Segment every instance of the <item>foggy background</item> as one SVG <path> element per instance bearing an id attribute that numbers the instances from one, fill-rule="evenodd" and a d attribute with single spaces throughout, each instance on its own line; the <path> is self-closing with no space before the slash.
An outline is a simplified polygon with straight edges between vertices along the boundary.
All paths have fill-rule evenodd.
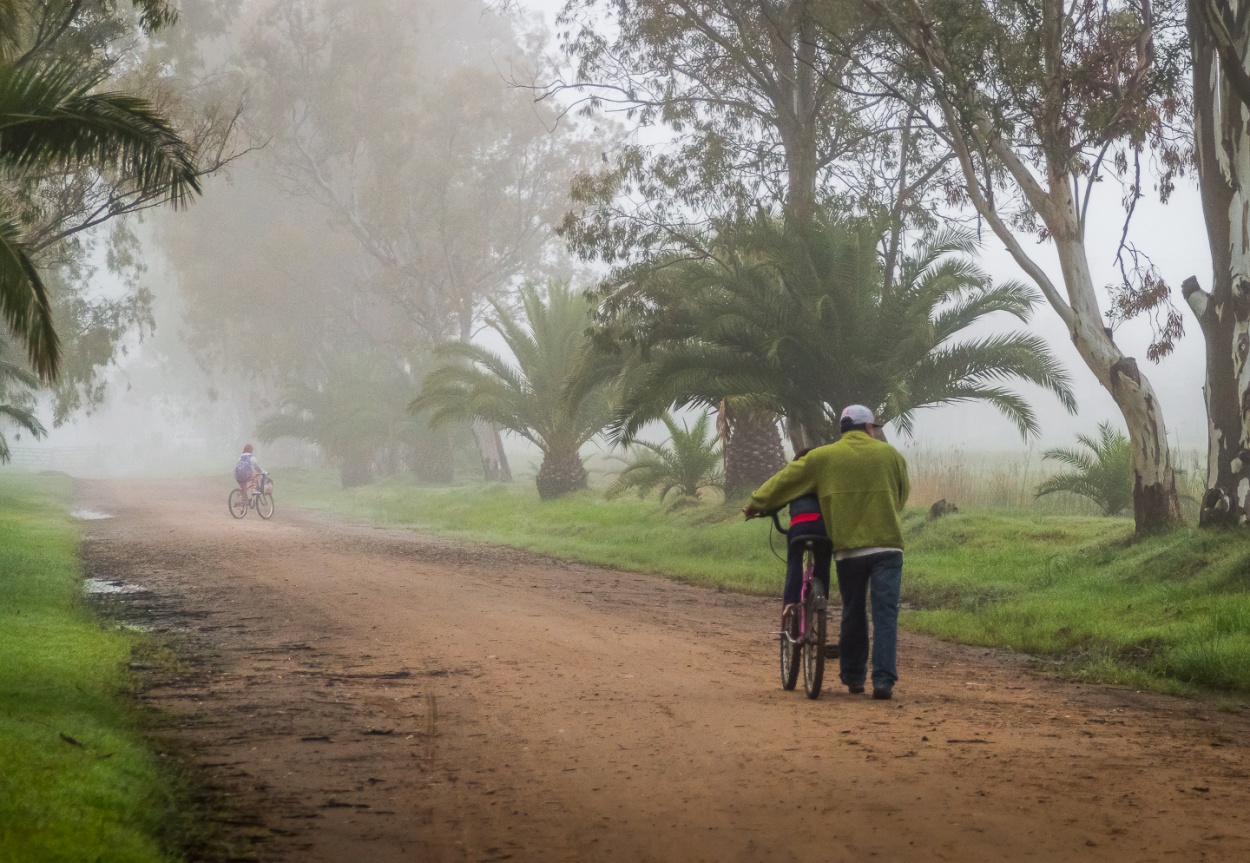
<path id="1" fill-rule="evenodd" d="M 155 331 L 127 336 L 124 351 L 104 374 L 108 391 L 102 404 L 52 429 L 40 442 L 12 435 L 16 466 L 55 466 L 80 474 L 146 472 L 228 472 L 243 443 L 253 441 L 256 421 L 276 408 L 277 361 L 309 362 L 308 340 L 359 338 L 349 331 L 328 336 L 310 325 L 309 309 L 363 301 L 356 291 L 371 275 L 362 271 L 364 256 L 342 215 L 311 189 L 314 182 L 290 166 L 292 145 L 281 130 L 252 119 L 253 150 L 206 183 L 205 194 L 186 212 L 155 211 L 136 227 L 146 264 L 141 283 L 152 292 Z M 1072 348 L 1058 317 L 1042 303 L 1029 327 L 1046 339 L 1070 371 L 1081 412 L 1072 417 L 1047 393 L 1024 388 L 1043 425 L 1040 439 L 1025 443 L 1011 424 L 988 406 L 952 406 L 919 412 L 913 438 L 892 436 L 906 450 L 1027 451 L 1071 443 L 1074 432 L 1092 432 L 1101 420 L 1120 425 L 1117 409 Z M 441 27 L 465 37 L 470 49 L 432 36 L 418 56 L 396 56 L 392 62 L 424 64 L 430 75 L 462 65 L 477 75 L 447 89 L 447 112 L 492 86 L 520 124 L 531 93 L 508 88 L 505 78 L 538 58 L 557 54 L 549 29 L 562 0 L 527 0 L 528 27 L 518 33 L 485 33 L 495 24 L 471 11 L 457 16 L 455 3 L 441 4 Z M 544 115 L 535 107 L 525 134 L 533 135 L 535 165 L 548 157 L 553 173 L 538 178 L 521 218 L 534 218 L 533 247 L 517 252 L 531 270 L 571 277 L 579 287 L 592 284 L 594 271 L 568 259 L 549 229 L 560 218 L 570 169 L 581 160 L 591 163 L 619 134 L 596 135 L 583 121 Z M 1121 326 L 1115 338 L 1128 355 L 1137 357 L 1159 395 L 1173 448 L 1204 451 L 1203 342 L 1187 308 L 1182 308 L 1187 332 L 1172 354 L 1156 366 L 1143 359 L 1151 330 L 1142 318 Z M 1194 178 L 1185 176 L 1166 207 L 1146 193 L 1133 222 L 1133 241 L 1150 254 L 1181 305 L 1178 285 L 1191 273 L 1209 288 L 1210 258 Z M 1097 283 L 1115 282 L 1114 257 L 1123 219 L 1119 187 L 1107 183 L 1091 211 L 1088 247 Z M 242 56 L 260 81 L 276 84 L 275 72 L 286 59 L 249 45 L 248 27 L 238 24 L 206 49 L 212 61 Z M 415 339 L 422 315 L 415 311 L 389 333 L 378 334 L 403 316 L 383 305 L 352 312 L 369 323 L 374 338 Z M 311 465 L 318 462 L 316 448 L 289 440 L 258 447 L 261 464 Z M 998 280 L 1025 278 L 987 229 L 982 235 L 981 264 Z M 248 108 L 264 116 L 265 100 L 299 102 L 288 86 L 247 86 Z M 516 474 L 532 473 L 538 462 L 537 450 L 512 436 L 504 436 Z M 1024 244 L 1062 285 L 1052 249 L 1026 236 Z M 121 296 L 130 289 L 102 271 L 96 279 L 98 296 Z M 441 157 L 433 151 L 422 156 L 429 161 L 398 170 L 426 171 Z M 40 453 L 59 452 L 60 466 L 41 462 Z M 396 94 L 396 115 L 416 112 Z M 644 129 L 645 141 L 663 141 L 662 133 Z M 422 135 L 418 120 L 408 117 L 410 135 Z M 380 127 L 395 115 L 373 114 Z M 560 144 L 545 152 L 544 136 Z M 468 469 L 473 455 L 459 454 Z M 450 216 L 469 220 L 471 211 Z"/>

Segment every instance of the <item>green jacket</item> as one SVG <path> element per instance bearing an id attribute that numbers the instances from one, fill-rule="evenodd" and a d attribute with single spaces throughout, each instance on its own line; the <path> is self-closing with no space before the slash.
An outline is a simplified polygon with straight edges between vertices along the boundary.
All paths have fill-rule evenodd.
<path id="1" fill-rule="evenodd" d="M 779 508 L 800 495 L 814 493 L 820 498 L 823 516 L 835 550 L 869 547 L 903 548 L 901 514 L 910 490 L 906 462 L 894 447 L 859 431 L 849 431 L 837 443 L 812 449 L 806 456 L 791 462 L 752 494 L 749 505 L 757 511 L 771 511 Z"/>

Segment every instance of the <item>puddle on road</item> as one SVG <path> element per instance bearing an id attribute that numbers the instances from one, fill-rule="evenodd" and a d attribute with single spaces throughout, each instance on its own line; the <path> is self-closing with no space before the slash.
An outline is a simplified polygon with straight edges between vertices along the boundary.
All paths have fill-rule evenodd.
<path id="1" fill-rule="evenodd" d="M 88 594 L 127 594 L 145 592 L 147 588 L 137 585 L 115 580 L 89 578 L 84 580 L 84 592 Z"/>
<path id="2" fill-rule="evenodd" d="M 95 510 L 78 508 L 70 511 L 70 516 L 75 519 L 82 520 L 93 520 L 110 519 L 114 515 Z"/>
<path id="3" fill-rule="evenodd" d="M 120 622 L 117 627 L 118 630 L 123 631 L 146 633 L 157 631 L 155 627 L 149 624 L 130 622 Z"/>

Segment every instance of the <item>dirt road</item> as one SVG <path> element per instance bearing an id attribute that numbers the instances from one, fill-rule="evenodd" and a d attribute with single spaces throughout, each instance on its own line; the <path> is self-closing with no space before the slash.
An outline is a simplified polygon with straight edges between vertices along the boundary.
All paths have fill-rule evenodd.
<path id="1" fill-rule="evenodd" d="M 1248 718 L 1204 705 L 1049 679 L 1009 656 L 904 635 L 896 701 L 848 695 L 833 676 L 817 703 L 778 687 L 774 629 L 778 602 L 698 589 L 655 578 L 557 562 L 529 554 L 359 526 L 280 507 L 273 521 L 230 519 L 222 486 L 85 482 L 79 504 L 115 516 L 87 525 L 87 576 L 142 588 L 117 595 L 120 615 L 175 634 L 193 658 L 185 673 L 157 675 L 146 697 L 178 719 L 178 732 L 211 782 L 229 791 L 261 861 L 740 861 L 945 860 L 1140 861 L 1250 860 Z"/>

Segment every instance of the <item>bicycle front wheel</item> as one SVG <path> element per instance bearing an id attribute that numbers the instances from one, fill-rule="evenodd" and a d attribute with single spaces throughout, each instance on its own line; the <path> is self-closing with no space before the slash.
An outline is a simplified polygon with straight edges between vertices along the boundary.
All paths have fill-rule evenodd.
<path id="1" fill-rule="evenodd" d="M 807 622 L 805 637 L 802 644 L 802 660 L 806 695 L 811 700 L 819 697 L 823 681 L 825 657 L 827 603 L 824 585 L 818 580 L 813 580 L 808 598 L 803 609 Z"/>
<path id="2" fill-rule="evenodd" d="M 229 493 L 228 500 L 228 506 L 232 516 L 238 520 L 246 516 L 248 509 L 248 502 L 246 497 L 241 489 L 235 488 Z"/>
<path id="3" fill-rule="evenodd" d="M 791 607 L 783 614 L 781 630 L 779 637 L 780 647 L 780 670 L 783 689 L 789 691 L 796 687 L 800 663 L 799 618 L 796 608 Z"/>
<path id="4" fill-rule="evenodd" d="M 271 518 L 274 512 L 274 501 L 271 493 L 266 493 L 259 496 L 256 503 L 257 512 L 262 518 L 267 520 Z"/>

